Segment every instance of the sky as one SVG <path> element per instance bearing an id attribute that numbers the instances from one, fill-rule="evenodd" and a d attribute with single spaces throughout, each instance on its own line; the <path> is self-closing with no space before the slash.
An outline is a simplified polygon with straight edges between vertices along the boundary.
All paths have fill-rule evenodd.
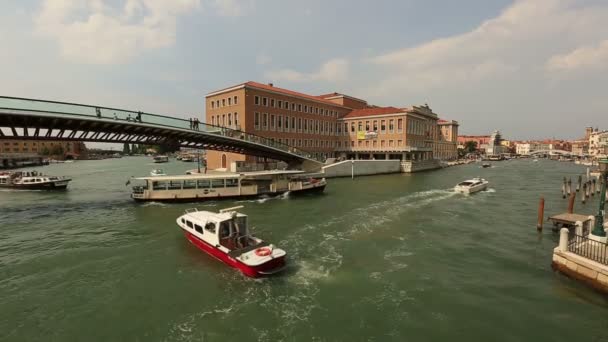
<path id="1" fill-rule="evenodd" d="M 443 118 L 457 120 L 460 124 L 460 134 L 489 134 L 498 128 L 506 139 L 580 138 L 586 125 L 608 130 L 608 0 L 602 0 L 355 0 L 314 0 L 306 1 L 272 0 L 5 0 L 0 3 L 0 95 L 46 99 L 122 108 L 183 117 L 204 116 L 204 97 L 208 92 L 251 80 L 312 94 L 338 92 L 365 99 L 371 104 L 402 107 L 426 103 Z"/>

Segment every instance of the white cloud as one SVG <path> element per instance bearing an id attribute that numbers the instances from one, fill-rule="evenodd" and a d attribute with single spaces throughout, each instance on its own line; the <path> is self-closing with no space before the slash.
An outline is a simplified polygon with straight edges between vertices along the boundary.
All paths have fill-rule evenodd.
<path id="1" fill-rule="evenodd" d="M 546 66 L 549 71 L 574 71 L 600 69 L 608 67 L 608 38 L 595 46 L 590 46 L 580 47 L 568 53 L 564 54 L 555 55 L 550 58 L 547 63 Z"/>
<path id="2" fill-rule="evenodd" d="M 122 8 L 113 7 L 103 0 L 45 0 L 34 19 L 36 31 L 42 35 L 57 40 L 63 57 L 73 62 L 96 64 L 109 64 L 122 63 L 147 50 L 162 48 L 170 46 L 175 43 L 177 17 L 199 7 L 201 0 L 126 0 Z"/>
<path id="3" fill-rule="evenodd" d="M 328 61 L 323 64 L 318 71 L 310 73 L 304 73 L 290 69 L 282 69 L 270 71 L 266 73 L 266 77 L 274 81 L 306 82 L 322 80 L 320 81 L 334 82 L 341 81 L 347 78 L 349 73 L 350 65 L 348 60 L 341 58 L 336 58 Z"/>
<path id="4" fill-rule="evenodd" d="M 592 42 L 608 37 L 608 25 L 602 24 L 608 21 L 608 6 L 583 6 L 585 1 L 563 0 L 517 0 L 496 17 L 482 23 L 472 31 L 449 37 L 437 39 L 420 45 L 386 53 L 369 59 L 368 62 L 383 69 L 387 75 L 380 83 L 374 87 L 378 94 L 393 94 L 397 91 L 410 91 L 425 92 L 438 87 L 475 83 L 480 84 L 487 80 L 494 82 L 515 77 L 519 73 L 535 73 L 543 69 L 544 65 L 551 55 L 564 50 L 569 51 L 583 42 Z M 597 59 L 604 56 L 604 52 L 595 51 Z M 564 61 L 564 59 L 555 59 L 553 64 Z M 581 53 L 577 53 L 576 59 L 581 61 Z M 583 54 L 588 55 L 591 51 L 584 50 Z M 571 65 L 574 58 L 569 58 Z"/>
<path id="5" fill-rule="evenodd" d="M 238 0 L 212 0 L 212 5 L 216 10 L 218 14 L 222 16 L 233 17 L 243 16 L 253 8 L 253 0 L 246 1 Z"/>

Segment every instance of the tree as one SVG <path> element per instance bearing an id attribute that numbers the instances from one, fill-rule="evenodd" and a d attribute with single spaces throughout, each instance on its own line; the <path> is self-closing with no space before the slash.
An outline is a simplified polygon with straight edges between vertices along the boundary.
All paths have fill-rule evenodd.
<path id="1" fill-rule="evenodd" d="M 477 151 L 477 142 L 475 141 L 466 141 L 464 145 L 464 151 L 467 153 L 472 153 Z"/>
<path id="2" fill-rule="evenodd" d="M 123 148 L 123 154 L 128 155 L 131 153 L 130 148 L 128 143 L 124 143 Z"/>
<path id="3" fill-rule="evenodd" d="M 138 146 L 136 144 L 132 144 L 131 147 L 131 153 L 134 154 L 139 154 L 141 153 Z"/>
<path id="4" fill-rule="evenodd" d="M 50 153 L 49 149 L 45 146 L 41 149 L 40 154 L 44 156 L 48 156 Z"/>
<path id="5" fill-rule="evenodd" d="M 50 154 L 56 156 L 61 156 L 64 154 L 64 150 L 62 146 L 60 145 L 53 145 L 50 150 Z"/>

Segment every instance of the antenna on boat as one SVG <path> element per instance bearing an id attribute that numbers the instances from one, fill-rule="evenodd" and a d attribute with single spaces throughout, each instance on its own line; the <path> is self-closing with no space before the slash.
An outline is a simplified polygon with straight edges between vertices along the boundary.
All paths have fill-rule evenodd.
<path id="1" fill-rule="evenodd" d="M 219 213 L 224 213 L 228 212 L 235 211 L 238 209 L 240 209 L 244 207 L 242 206 L 237 206 L 228 208 L 222 209 L 220 209 Z"/>

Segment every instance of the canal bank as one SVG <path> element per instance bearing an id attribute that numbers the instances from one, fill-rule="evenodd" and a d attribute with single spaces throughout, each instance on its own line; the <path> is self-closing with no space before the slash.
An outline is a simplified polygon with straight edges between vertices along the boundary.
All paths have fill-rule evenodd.
<path id="1" fill-rule="evenodd" d="M 483 169 L 477 164 L 414 174 L 393 174 L 370 177 L 330 179 L 323 195 L 292 198 L 285 196 L 258 199 L 180 204 L 134 203 L 125 184 L 128 177 L 146 175 L 156 166 L 147 158 L 127 158 L 52 165 L 39 169 L 45 173 L 70 176 L 74 179 L 66 193 L 23 192 L 0 192 L 0 295 L 3 299 L 0 326 L 4 340 L 106 341 L 111 340 L 221 341 L 230 340 L 320 340 L 435 341 L 439 340 L 546 341 L 601 340 L 605 335 L 605 320 L 595 318 L 608 315 L 608 300 L 593 290 L 551 269 L 552 253 L 560 238 L 548 228 L 539 234 L 535 229 L 538 195 L 546 196 L 547 215 L 565 211 L 567 205 L 560 194 L 562 176 L 576 177 L 586 169 L 570 163 L 522 160 L 494 163 L 492 168 Z M 281 277 L 252 281 L 203 254 L 185 240 L 174 220 L 190 207 L 218 209 L 242 204 L 254 232 L 284 248 L 288 254 L 288 271 Z M 457 182 L 477 176 L 490 180 L 490 191 L 471 196 L 456 195 L 450 190 Z M 162 165 L 168 174 L 183 173 L 193 165 L 174 161 Z M 597 202 L 577 203 L 575 212 L 593 215 Z"/>

